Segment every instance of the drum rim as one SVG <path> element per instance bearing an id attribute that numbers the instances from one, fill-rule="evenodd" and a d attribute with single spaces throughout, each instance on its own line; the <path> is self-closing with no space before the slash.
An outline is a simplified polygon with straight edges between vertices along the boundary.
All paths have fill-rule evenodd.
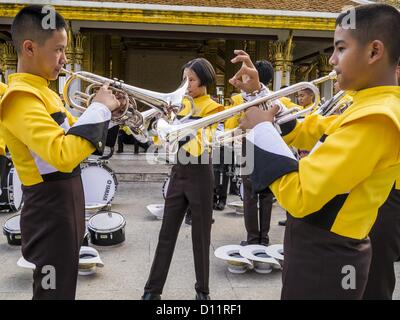
<path id="1" fill-rule="evenodd" d="M 106 164 L 99 161 L 95 161 L 91 162 L 86 162 L 82 163 L 81 168 L 81 170 L 86 168 L 94 166 L 103 168 L 110 173 L 113 177 L 115 184 L 118 185 L 118 183 L 115 172 L 111 169 L 111 167 Z"/>
<path id="2" fill-rule="evenodd" d="M 14 218 L 19 216 L 20 218 L 21 216 L 21 214 L 17 214 L 11 217 L 6 220 L 3 226 L 3 231 L 8 233 L 9 234 L 21 234 L 21 229 L 17 230 L 12 230 L 6 227 L 6 223 L 10 220 Z"/>
<path id="3" fill-rule="evenodd" d="M 14 212 L 19 211 L 21 208 L 23 203 L 22 196 L 21 197 L 21 202 L 20 202 L 18 207 L 16 206 L 14 194 L 15 194 L 14 189 L 13 181 L 14 173 L 16 170 L 12 162 L 11 163 L 11 167 L 7 175 L 7 189 L 8 203 L 8 207 Z M 22 183 L 20 180 L 21 185 L 22 187 Z M 9 187 L 12 185 L 12 188 Z M 21 192 L 22 194 L 22 189 Z"/>
<path id="4" fill-rule="evenodd" d="M 119 213 L 114 211 L 101 211 L 92 215 L 89 220 L 87 225 L 87 229 L 90 231 L 91 231 L 102 234 L 112 233 L 120 230 L 124 228 L 126 224 L 126 221 L 122 214 Z M 122 220 L 121 226 L 120 224 L 119 226 L 109 229 L 99 229 L 91 225 L 91 220 L 96 216 L 100 214 L 105 214 L 109 213 L 109 212 L 117 214 L 121 216 Z"/>
<path id="5" fill-rule="evenodd" d="M 105 206 L 111 203 L 113 200 L 118 190 L 118 181 L 117 177 L 115 173 L 107 164 L 103 163 L 100 161 L 88 161 L 86 162 L 82 162 L 80 167 L 81 171 L 81 175 L 84 169 L 89 167 L 94 166 L 98 167 L 103 168 L 108 172 L 110 173 L 114 182 L 114 194 L 110 199 L 109 201 L 105 202 Z"/>

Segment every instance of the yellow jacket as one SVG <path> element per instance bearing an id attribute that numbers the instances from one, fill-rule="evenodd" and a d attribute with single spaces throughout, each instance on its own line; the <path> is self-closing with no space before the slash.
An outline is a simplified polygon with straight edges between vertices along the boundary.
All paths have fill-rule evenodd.
<path id="1" fill-rule="evenodd" d="M 224 110 L 224 107 L 213 100 L 211 98 L 208 94 L 194 99 L 194 103 L 195 109 L 189 121 L 198 119 Z M 183 149 L 190 153 L 191 156 L 198 157 L 206 151 L 209 152 L 212 150 L 205 150 L 203 141 L 202 130 L 198 130 L 196 136 L 182 146 Z M 178 118 L 182 118 L 187 115 L 191 112 L 191 108 L 189 100 L 184 100 L 184 107 L 182 111 L 178 114 Z M 215 124 L 205 130 L 206 138 L 209 141 L 211 141 L 213 135 L 218 125 L 219 124 Z"/>
<path id="2" fill-rule="evenodd" d="M 9 87 L 4 95 L 0 104 L 0 134 L 7 142 L 13 161 L 23 185 L 28 186 L 43 182 L 49 174 L 76 174 L 80 162 L 97 149 L 103 146 L 102 141 L 96 142 L 96 148 L 87 138 L 83 138 L 87 134 L 96 136 L 101 135 L 105 143 L 106 131 L 102 130 L 108 123 L 102 122 L 99 128 L 96 122 L 90 121 L 89 126 L 81 116 L 79 120 L 80 127 L 72 127 L 76 120 L 65 108 L 59 96 L 48 87 L 48 81 L 41 77 L 30 74 L 16 73 L 9 76 Z M 99 106 L 103 111 L 105 106 Z M 80 128 L 82 133 L 76 133 Z M 88 109 L 87 116 L 91 115 Z"/>
<path id="3" fill-rule="evenodd" d="M 293 217 L 303 219 L 308 222 L 319 226 L 339 235 L 357 239 L 362 239 L 366 237 L 375 221 L 379 207 L 385 202 L 393 185 L 393 180 L 400 175 L 400 91 L 400 87 L 381 86 L 362 90 L 354 95 L 352 105 L 341 115 L 327 118 L 311 115 L 296 126 L 297 136 L 294 131 L 284 137 L 287 142 L 300 148 L 314 147 L 309 156 L 299 160 L 297 169 L 286 170 L 276 161 L 274 170 L 283 174 L 277 173 L 271 182 L 265 181 L 281 204 Z M 256 160 L 267 156 L 256 150 Z M 261 176 L 255 178 L 262 182 Z"/>

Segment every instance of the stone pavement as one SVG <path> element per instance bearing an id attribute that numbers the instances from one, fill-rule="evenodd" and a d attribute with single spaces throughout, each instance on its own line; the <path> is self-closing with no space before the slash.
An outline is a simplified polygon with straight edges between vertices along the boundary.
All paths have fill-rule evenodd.
<path id="1" fill-rule="evenodd" d="M 163 202 L 161 191 L 162 181 L 154 182 L 144 182 L 142 181 L 161 180 L 169 169 L 161 166 L 148 168 L 144 163 L 143 156 L 137 157 L 132 154 L 115 155 L 109 164 L 121 179 L 130 170 L 132 175 L 126 175 L 126 181 L 120 181 L 117 193 L 112 204 L 112 210 L 123 214 L 126 220 L 126 241 L 117 247 L 96 247 L 105 266 L 97 269 L 97 274 L 78 277 L 77 299 L 140 299 L 152 262 L 161 222 L 147 212 L 146 205 Z M 248 271 L 244 274 L 233 274 L 228 271 L 225 262 L 216 258 L 213 253 L 217 247 L 228 244 L 239 244 L 245 237 L 243 217 L 227 207 L 224 211 L 214 211 L 215 222 L 212 228 L 210 258 L 210 294 L 212 299 L 240 300 L 245 299 L 279 299 L 281 287 L 281 271 L 275 270 L 269 274 L 259 274 L 253 271 Z M 162 297 L 166 299 L 191 300 L 195 295 L 194 285 L 195 279 L 191 239 L 191 227 L 183 223 L 180 232 L 168 277 Z M 0 239 L 0 300 L 11 299 L 31 299 L 32 271 L 17 267 L 16 262 L 21 255 L 19 247 L 12 247 L 7 244 L 6 239 L 3 235 Z M 270 237 L 272 244 L 282 243 L 284 229 L 276 223 L 285 217 L 283 210 L 276 203 L 273 208 Z M 135 175 L 134 169 L 128 170 L 135 162 L 140 173 L 153 173 L 157 177 Z M 0 225 L 4 224 L 5 220 L 14 214 L 0 213 Z M 400 299 L 400 289 L 397 285 L 394 299 Z M 400 279 L 400 265 L 396 264 L 397 278 Z M 229 196 L 229 201 L 238 201 L 238 196 Z M 140 181 L 130 182 L 133 178 Z"/>

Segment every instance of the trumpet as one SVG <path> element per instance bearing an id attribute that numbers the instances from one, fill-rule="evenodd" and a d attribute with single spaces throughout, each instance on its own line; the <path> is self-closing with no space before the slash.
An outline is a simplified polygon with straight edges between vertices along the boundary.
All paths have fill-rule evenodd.
<path id="1" fill-rule="evenodd" d="M 251 107 L 256 106 L 268 107 L 276 102 L 273 101 L 307 88 L 313 92 L 315 97 L 315 101 L 313 105 L 308 108 L 303 110 L 291 109 L 278 113 L 275 119 L 275 123 L 278 125 L 294 120 L 309 113 L 313 112 L 314 108 L 319 104 L 320 98 L 320 93 L 317 84 L 336 78 L 336 72 L 332 71 L 329 75 L 322 77 L 311 82 L 301 82 L 277 91 L 270 93 L 263 97 L 258 98 L 252 101 L 244 103 L 218 113 L 187 123 L 176 125 L 172 125 L 163 119 L 159 119 L 157 125 L 157 131 L 160 138 L 169 145 L 170 150 L 178 151 L 178 142 L 188 136 L 196 133 L 198 129 L 203 129 L 212 125 L 226 120 L 237 114 L 242 112 Z"/>
<path id="2" fill-rule="evenodd" d="M 137 100 L 155 110 L 154 114 L 159 113 L 165 118 L 171 121 L 175 118 L 177 113 L 183 108 L 182 101 L 186 94 L 189 81 L 186 77 L 181 85 L 174 92 L 168 93 L 161 93 L 148 90 L 125 84 L 122 80 L 114 79 L 113 80 L 91 73 L 83 71 L 72 72 L 63 68 L 62 71 L 69 75 L 63 89 L 63 94 L 66 104 L 70 107 L 76 109 L 83 113 L 91 103 L 95 95 L 95 91 L 99 89 L 104 83 L 109 83 L 109 88 L 115 93 L 119 93 L 125 96 L 127 103 L 123 111 L 118 114 L 112 116 L 112 120 L 118 124 L 127 125 L 133 131 L 140 132 L 145 123 L 145 118 L 149 115 L 141 113 L 137 109 Z M 77 91 L 73 91 L 73 82 L 79 80 L 89 83 L 85 92 Z M 76 103 L 75 100 L 79 102 L 80 104 Z"/>
<path id="3" fill-rule="evenodd" d="M 131 129 L 133 136 L 139 141 L 143 143 L 147 143 L 149 140 L 150 136 L 155 135 L 156 135 L 156 121 L 150 122 L 153 118 L 161 116 L 161 114 L 158 110 L 154 109 L 150 109 L 143 112 L 141 112 L 141 114 L 143 118 L 143 124 L 139 127 L 134 130 Z"/>

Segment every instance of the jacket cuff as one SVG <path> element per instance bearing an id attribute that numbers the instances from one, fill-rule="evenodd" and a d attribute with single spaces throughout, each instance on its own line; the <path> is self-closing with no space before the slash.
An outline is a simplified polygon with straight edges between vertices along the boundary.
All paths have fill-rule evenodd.
<path id="1" fill-rule="evenodd" d="M 262 192 L 271 185 L 274 181 L 291 172 L 298 171 L 298 162 L 293 154 L 274 127 L 271 122 L 262 122 L 253 128 L 250 132 L 247 139 L 254 149 L 254 169 L 251 175 L 251 177 L 254 192 Z"/>
<path id="2" fill-rule="evenodd" d="M 109 109 L 104 105 L 100 103 L 94 102 L 87 109 L 79 118 L 69 130 L 66 134 L 70 134 L 82 137 L 92 143 L 92 145 L 96 148 L 97 154 L 102 154 L 106 143 L 108 129 L 111 118 L 111 113 Z"/>

